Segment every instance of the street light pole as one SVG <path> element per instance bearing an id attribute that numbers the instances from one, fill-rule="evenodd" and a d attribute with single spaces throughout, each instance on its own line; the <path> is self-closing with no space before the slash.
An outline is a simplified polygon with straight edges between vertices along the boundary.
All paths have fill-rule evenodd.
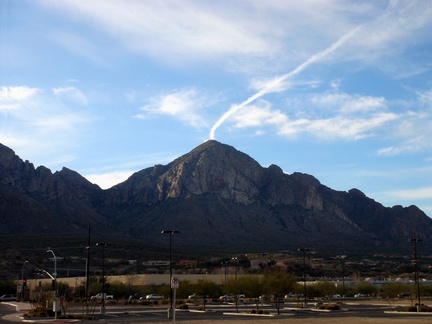
<path id="1" fill-rule="evenodd" d="M 55 254 L 54 251 L 49 248 L 48 247 L 47 253 L 52 253 L 54 260 L 54 271 L 53 275 L 54 279 L 54 283 L 55 297 L 57 297 L 57 286 L 56 282 L 57 274 L 57 259 Z"/>
<path id="2" fill-rule="evenodd" d="M 52 253 L 52 254 L 54 258 L 54 271 L 53 275 L 54 279 L 54 300 L 55 306 L 53 306 L 55 317 L 56 320 L 57 318 L 57 297 L 57 285 L 56 281 L 57 275 L 57 259 L 55 254 L 54 251 L 49 248 L 48 247 L 47 253 Z"/>
<path id="3" fill-rule="evenodd" d="M 310 251 L 310 249 L 308 248 L 301 248 L 297 250 L 303 252 L 303 277 L 304 295 L 304 303 L 303 307 L 306 307 L 307 300 L 306 295 L 306 286 L 305 275 L 306 261 L 305 263 L 306 257 L 306 253 Z"/>
<path id="4" fill-rule="evenodd" d="M 415 277 L 415 281 L 417 288 L 417 296 L 418 300 L 417 311 L 418 313 L 420 310 L 421 303 L 420 290 L 419 269 L 418 265 L 417 250 L 417 242 L 423 241 L 421 240 L 423 239 L 416 238 L 412 238 L 410 241 L 414 243 L 414 267 Z"/>
<path id="5" fill-rule="evenodd" d="M 170 316 L 170 314 L 173 308 L 173 291 L 171 286 L 172 278 L 172 234 L 177 234 L 180 232 L 177 230 L 164 230 L 160 232 L 163 234 L 169 234 L 169 275 L 170 295 L 170 307 L 168 315 L 168 319 Z"/>
<path id="6" fill-rule="evenodd" d="M 221 262 L 222 265 L 224 265 L 224 282 L 225 288 L 226 290 L 227 278 L 227 261 Z"/>
<path id="7" fill-rule="evenodd" d="M 26 263 L 30 262 L 27 260 L 23 263 L 22 270 L 22 275 L 21 290 L 21 300 L 24 300 L 24 268 L 26 264 Z"/>
<path id="8" fill-rule="evenodd" d="M 96 243 L 96 246 L 102 246 L 102 305 L 100 311 L 101 315 L 105 313 L 105 296 L 106 298 L 105 289 L 105 247 L 109 245 L 109 244 L 105 242 L 106 243 Z"/>

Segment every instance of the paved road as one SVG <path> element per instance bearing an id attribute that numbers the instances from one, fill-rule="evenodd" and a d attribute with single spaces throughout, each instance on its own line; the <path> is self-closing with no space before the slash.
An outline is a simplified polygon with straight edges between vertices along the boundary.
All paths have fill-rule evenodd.
<path id="1" fill-rule="evenodd" d="M 378 305 L 357 303 L 353 304 L 347 303 L 341 307 L 345 310 L 326 313 L 314 311 L 310 309 L 300 310 L 293 310 L 288 306 L 295 306 L 286 304 L 281 315 L 276 315 L 273 317 L 253 317 L 242 315 L 226 315 L 226 313 L 236 313 L 236 308 L 232 305 L 208 305 L 208 312 L 176 311 L 176 322 L 182 323 L 207 324 L 218 322 L 242 324 L 240 323 L 285 323 L 289 322 L 308 323 L 327 323 L 332 322 L 332 324 L 353 322 L 354 323 L 414 323 L 418 324 L 423 323 L 432 323 L 432 316 L 412 314 L 408 315 L 392 314 L 386 314 L 385 310 L 393 310 L 393 306 L 384 304 Z M 173 319 L 167 317 L 167 313 L 166 306 L 156 307 L 137 305 L 107 305 L 105 314 L 100 314 L 98 307 L 94 309 L 94 315 L 97 320 L 89 320 L 81 321 L 84 323 L 124 323 L 172 323 Z M 3 315 L 0 320 L 0 323 L 8 323 L 22 321 L 13 307 L 0 304 L 0 311 Z M 80 307 L 69 307 L 68 313 L 83 314 L 84 310 Z M 260 307 L 269 311 L 274 314 L 275 310 L 274 306 L 262 306 Z M 242 306 L 238 309 L 243 312 L 246 308 L 253 309 L 252 305 Z M 36 321 L 38 323 L 46 323 L 51 322 L 53 320 L 41 319 Z"/>

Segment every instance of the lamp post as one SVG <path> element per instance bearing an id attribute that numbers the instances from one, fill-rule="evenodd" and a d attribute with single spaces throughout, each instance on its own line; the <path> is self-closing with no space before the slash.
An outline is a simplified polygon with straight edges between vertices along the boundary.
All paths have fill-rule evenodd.
<path id="1" fill-rule="evenodd" d="M 224 265 L 224 282 L 225 288 L 226 290 L 227 278 L 227 261 L 221 262 L 222 265 Z"/>
<path id="2" fill-rule="evenodd" d="M 54 271 L 53 275 L 54 279 L 54 283 L 55 297 L 57 297 L 57 286 L 56 282 L 57 274 L 57 259 L 55 253 L 49 248 L 48 247 L 47 253 L 52 253 L 54 260 Z"/>
<path id="3" fill-rule="evenodd" d="M 347 256 L 348 255 L 339 255 L 338 257 L 340 261 L 342 274 L 342 283 L 343 287 L 342 296 L 344 299 L 345 295 L 345 277 L 344 279 L 345 271 L 345 265 L 344 261 Z"/>
<path id="4" fill-rule="evenodd" d="M 54 294 L 54 303 L 53 308 L 55 316 L 55 319 L 57 319 L 57 285 L 56 281 L 57 275 L 57 259 L 55 254 L 54 251 L 49 248 L 48 247 L 47 253 L 52 253 L 54 260 L 54 271 L 53 275 L 54 279 L 53 278 Z"/>
<path id="5" fill-rule="evenodd" d="M 170 316 L 170 312 L 172 311 L 173 307 L 173 291 L 171 286 L 172 278 L 172 234 L 177 234 L 180 232 L 177 230 L 165 230 L 161 231 L 161 234 L 169 234 L 169 275 L 170 295 L 170 307 L 168 313 L 168 319 Z"/>
<path id="6" fill-rule="evenodd" d="M 419 242 L 423 240 L 418 238 L 417 238 L 413 238 L 409 241 L 413 242 L 414 246 L 414 267 L 415 277 L 415 281 L 417 288 L 417 296 L 418 300 L 417 311 L 418 313 L 420 310 L 421 301 L 420 292 L 420 288 L 419 271 L 417 253 L 417 242 Z"/>
<path id="7" fill-rule="evenodd" d="M 234 261 L 235 267 L 235 279 L 237 282 L 237 274 L 238 268 L 237 270 L 238 266 L 238 257 L 233 257 L 232 260 Z"/>
<path id="8" fill-rule="evenodd" d="M 109 245 L 109 244 L 105 242 L 106 243 L 96 243 L 96 246 L 102 246 L 102 304 L 100 309 L 100 313 L 103 314 L 105 313 L 105 296 L 106 298 L 105 289 L 105 247 Z"/>
<path id="9" fill-rule="evenodd" d="M 21 293 L 20 291 L 21 295 L 21 300 L 24 300 L 24 268 L 26 264 L 26 263 L 30 262 L 27 260 L 23 263 L 22 270 L 22 276 L 21 289 Z"/>
<path id="10" fill-rule="evenodd" d="M 308 248 L 301 248 L 297 250 L 303 252 L 303 277 L 304 295 L 304 306 L 302 307 L 306 307 L 307 300 L 306 295 L 306 286 L 305 275 L 306 261 L 305 263 L 306 257 L 306 253 L 310 251 L 310 249 Z"/>

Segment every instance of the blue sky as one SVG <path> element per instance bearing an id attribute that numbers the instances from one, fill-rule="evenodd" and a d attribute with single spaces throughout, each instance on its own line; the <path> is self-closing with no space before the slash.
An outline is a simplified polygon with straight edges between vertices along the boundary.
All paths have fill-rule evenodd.
<path id="1" fill-rule="evenodd" d="M 132 173 L 157 164 L 166 164 L 211 138 L 233 146 L 258 161 L 262 166 L 279 165 L 286 173 L 301 172 L 313 175 L 324 185 L 343 192 L 355 187 L 385 206 L 415 204 L 432 217 L 432 36 L 432 1 L 329 1 L 231 0 L 220 1 L 48 0 L 16 1 L 0 0 L 0 143 L 12 148 L 21 158 L 56 171 L 66 166 L 105 188 L 126 180 Z"/>

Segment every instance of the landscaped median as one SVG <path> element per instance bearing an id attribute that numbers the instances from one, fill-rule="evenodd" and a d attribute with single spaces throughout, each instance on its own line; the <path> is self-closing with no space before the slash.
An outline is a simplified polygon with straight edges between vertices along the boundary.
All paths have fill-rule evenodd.
<path id="1" fill-rule="evenodd" d="M 392 314 L 405 314 L 412 315 L 416 314 L 421 315 L 432 316 L 432 308 L 429 307 L 425 305 L 421 305 L 420 307 L 416 306 L 408 306 L 400 307 L 397 309 L 393 311 L 386 311 L 383 313 Z"/>
<path id="2" fill-rule="evenodd" d="M 234 316 L 245 316 L 264 317 L 270 317 L 289 316 L 293 316 L 294 314 L 283 313 L 277 314 L 262 310 L 258 310 L 258 311 L 254 309 L 255 310 L 253 310 L 246 312 L 224 312 L 223 315 Z"/>
<path id="3" fill-rule="evenodd" d="M 339 311 L 337 312 L 343 311 L 347 311 L 347 309 L 343 309 L 341 308 L 341 304 L 337 303 L 331 303 L 329 304 L 321 304 L 316 306 L 316 308 L 312 308 L 311 311 L 320 312 L 328 312 Z"/>

